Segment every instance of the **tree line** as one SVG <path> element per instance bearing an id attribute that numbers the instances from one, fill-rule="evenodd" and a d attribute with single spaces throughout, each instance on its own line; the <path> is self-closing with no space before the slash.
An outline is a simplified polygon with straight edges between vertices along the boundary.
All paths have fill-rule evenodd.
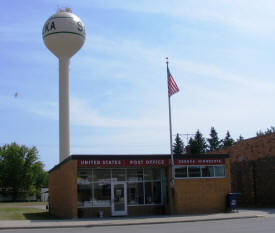
<path id="1" fill-rule="evenodd" d="M 1 194 L 5 195 L 12 194 L 12 200 L 15 201 L 19 196 L 19 194 L 23 194 L 27 197 L 34 194 L 38 197 L 40 197 L 40 191 L 42 187 L 48 187 L 48 173 L 43 169 L 44 167 L 43 163 L 39 160 L 38 151 L 36 147 L 29 148 L 24 145 L 19 145 L 15 143 L 7 144 L 0 146 L 0 186 Z"/>
<path id="2" fill-rule="evenodd" d="M 197 154 L 215 151 L 221 149 L 231 146 L 237 141 L 240 141 L 244 139 L 241 135 L 238 139 L 234 140 L 231 136 L 229 131 L 227 131 L 225 136 L 223 139 L 219 139 L 218 134 L 214 127 L 211 127 L 209 136 L 208 138 L 204 138 L 202 134 L 199 130 L 200 129 L 197 130 L 195 136 L 190 138 L 187 145 L 185 146 L 179 134 L 176 135 L 175 141 L 173 145 L 173 153 L 176 154 L 182 154 L 186 153 Z"/>
<path id="3" fill-rule="evenodd" d="M 182 154 L 186 153 L 197 154 L 216 151 L 220 149 L 226 148 L 231 146 L 236 142 L 238 142 L 244 140 L 243 136 L 241 134 L 235 141 L 231 136 L 229 131 L 228 129 L 225 136 L 223 139 L 219 139 L 218 134 L 214 127 L 212 126 L 210 130 L 209 136 L 208 138 L 204 138 L 202 134 L 198 129 L 194 137 L 189 139 L 188 144 L 185 146 L 179 134 L 176 135 L 175 141 L 173 145 L 173 153 L 176 154 Z M 272 127 L 268 128 L 264 131 L 260 130 L 256 132 L 256 137 L 270 134 L 275 133 L 275 126 L 270 126 Z"/>
<path id="4" fill-rule="evenodd" d="M 270 126 L 272 127 L 268 128 L 264 131 L 260 130 L 256 132 L 256 136 L 261 136 L 270 134 L 275 133 L 275 127 L 274 126 Z"/>

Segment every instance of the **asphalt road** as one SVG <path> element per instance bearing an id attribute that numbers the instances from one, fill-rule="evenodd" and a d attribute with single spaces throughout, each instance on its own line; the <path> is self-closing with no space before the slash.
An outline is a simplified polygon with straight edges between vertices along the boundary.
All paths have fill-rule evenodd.
<path id="1" fill-rule="evenodd" d="M 0 230 L 0 233 L 66 233 L 129 233 L 193 233 L 197 232 L 208 233 L 262 233 L 275 233 L 275 218 L 270 217 L 268 218 L 245 219 L 229 220 L 210 221 L 178 223 L 168 224 L 137 225 L 124 226 L 100 227 L 72 228 L 42 229 L 29 229 L 7 230 Z"/>

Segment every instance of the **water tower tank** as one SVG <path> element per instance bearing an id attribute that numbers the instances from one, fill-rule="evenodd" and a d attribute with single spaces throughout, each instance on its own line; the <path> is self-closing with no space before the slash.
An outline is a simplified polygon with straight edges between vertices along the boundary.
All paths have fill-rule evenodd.
<path id="1" fill-rule="evenodd" d="M 85 41 L 86 34 L 84 25 L 78 16 L 74 15 L 69 8 L 62 10 L 58 10 L 58 12 L 50 17 L 45 23 L 44 25 L 42 34 L 44 42 L 49 50 L 53 53 L 58 57 L 71 57 L 81 48 Z"/>

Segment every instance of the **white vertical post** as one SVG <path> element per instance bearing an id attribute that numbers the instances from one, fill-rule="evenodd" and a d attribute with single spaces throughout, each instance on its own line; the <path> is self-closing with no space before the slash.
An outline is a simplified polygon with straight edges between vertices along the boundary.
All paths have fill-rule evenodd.
<path id="1" fill-rule="evenodd" d="M 59 60 L 59 162 L 62 162 L 64 159 L 70 155 L 70 118 L 69 113 L 70 115 L 69 106 L 69 61 L 70 59 L 66 57 L 60 57 Z"/>
<path id="2" fill-rule="evenodd" d="M 172 189 L 174 186 L 174 180 L 175 176 L 174 172 L 175 174 L 174 163 L 173 147 L 172 140 L 172 129 L 171 114 L 171 107 L 170 98 L 168 95 L 169 111 L 169 120 L 170 136 L 170 146 L 171 162 L 171 166 L 172 172 L 171 183 Z"/>

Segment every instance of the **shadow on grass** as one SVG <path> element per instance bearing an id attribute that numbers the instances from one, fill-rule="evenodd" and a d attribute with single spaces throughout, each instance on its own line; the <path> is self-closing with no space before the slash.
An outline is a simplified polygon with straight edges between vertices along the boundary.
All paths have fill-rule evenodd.
<path id="1" fill-rule="evenodd" d="M 50 215 L 48 212 L 39 212 L 35 213 L 23 213 L 24 217 L 28 220 L 60 220 L 60 218 Z"/>

